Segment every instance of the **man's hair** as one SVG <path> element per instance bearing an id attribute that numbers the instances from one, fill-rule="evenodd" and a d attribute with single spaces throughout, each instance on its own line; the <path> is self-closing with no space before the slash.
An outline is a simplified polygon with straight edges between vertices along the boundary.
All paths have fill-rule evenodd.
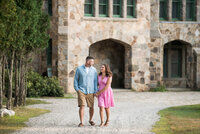
<path id="1" fill-rule="evenodd" d="M 87 61 L 91 59 L 95 60 L 94 59 L 94 58 L 90 56 L 88 56 L 86 57 L 86 61 Z"/>

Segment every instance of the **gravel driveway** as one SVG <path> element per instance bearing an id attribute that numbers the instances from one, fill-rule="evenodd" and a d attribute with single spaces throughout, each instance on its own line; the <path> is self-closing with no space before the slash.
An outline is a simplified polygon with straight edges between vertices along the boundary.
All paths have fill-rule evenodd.
<path id="1" fill-rule="evenodd" d="M 110 123 L 108 127 L 98 127 L 100 122 L 97 104 L 97 99 L 95 99 L 95 107 L 94 122 L 97 124 L 93 127 L 89 126 L 88 119 L 89 119 L 88 108 L 85 108 L 85 126 L 82 128 L 78 128 L 79 120 L 77 103 L 77 99 L 43 99 L 53 104 L 42 104 L 29 106 L 29 107 L 36 108 L 47 109 L 52 112 L 45 114 L 38 117 L 32 118 L 27 122 L 28 127 L 14 133 L 17 134 L 152 134 L 151 129 L 155 122 L 159 120 L 158 111 L 167 107 L 182 105 L 196 104 L 200 104 L 200 92 L 166 92 L 162 93 L 158 92 L 157 93 L 149 92 L 133 92 L 129 90 L 114 90 L 115 103 L 116 107 L 111 108 L 111 112 Z"/>

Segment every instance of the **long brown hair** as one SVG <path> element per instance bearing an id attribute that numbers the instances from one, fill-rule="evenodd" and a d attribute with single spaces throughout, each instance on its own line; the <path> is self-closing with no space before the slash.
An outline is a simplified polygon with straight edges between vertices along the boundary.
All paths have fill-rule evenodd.
<path id="1" fill-rule="evenodd" d="M 111 73 L 110 66 L 107 64 L 102 64 L 105 68 L 106 75 L 107 77 L 111 77 L 112 75 L 112 71 Z M 102 75 L 102 72 L 100 72 L 99 75 Z"/>

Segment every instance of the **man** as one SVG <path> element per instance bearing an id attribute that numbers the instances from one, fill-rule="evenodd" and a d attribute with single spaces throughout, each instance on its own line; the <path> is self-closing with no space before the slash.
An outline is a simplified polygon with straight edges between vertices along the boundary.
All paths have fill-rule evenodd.
<path id="1" fill-rule="evenodd" d="M 84 65 L 78 67 L 75 74 L 74 83 L 74 87 L 78 95 L 78 106 L 80 107 L 79 110 L 80 124 L 77 126 L 81 127 L 84 126 L 83 123 L 84 111 L 84 107 L 87 102 L 87 107 L 89 107 L 89 116 L 90 114 L 89 122 L 93 127 L 95 124 L 92 120 L 94 112 L 94 94 L 98 91 L 97 84 L 97 72 L 95 68 L 93 66 L 94 62 L 94 58 L 89 56 L 88 56 Z"/>

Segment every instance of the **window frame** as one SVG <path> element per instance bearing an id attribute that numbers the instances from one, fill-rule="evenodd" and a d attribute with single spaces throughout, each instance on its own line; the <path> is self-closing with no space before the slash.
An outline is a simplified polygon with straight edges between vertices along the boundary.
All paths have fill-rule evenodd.
<path id="1" fill-rule="evenodd" d="M 168 20 L 168 7 L 167 9 L 168 5 L 168 0 L 160 0 L 159 3 L 159 19 L 162 21 Z M 165 2 L 165 7 L 166 5 L 165 12 L 165 17 L 164 18 L 160 16 L 160 6 L 161 8 L 160 4 L 161 2 Z"/>
<path id="2" fill-rule="evenodd" d="M 49 16 L 53 16 L 53 12 L 52 8 L 53 8 L 52 4 L 52 0 L 48 0 L 48 12 Z"/>
<path id="3" fill-rule="evenodd" d="M 181 21 L 182 20 L 181 16 L 182 18 L 182 12 L 183 4 L 182 0 L 172 0 L 172 13 L 171 11 L 172 17 L 172 21 Z M 173 2 L 178 2 L 181 4 L 178 4 L 178 18 L 173 18 Z"/>
<path id="4" fill-rule="evenodd" d="M 136 0 L 133 0 L 133 1 L 132 5 L 128 5 L 128 0 L 127 1 L 127 9 L 126 7 L 127 13 L 127 18 L 136 18 Z M 133 7 L 133 12 L 132 10 L 133 15 L 128 15 L 128 7 Z"/>
<path id="5" fill-rule="evenodd" d="M 196 17 L 197 13 L 196 11 L 197 11 L 196 7 L 197 9 L 197 1 L 195 0 L 192 1 L 194 2 L 191 2 L 192 0 L 186 0 L 186 16 L 185 14 L 186 19 L 184 20 L 189 21 L 196 21 Z M 190 18 L 187 18 L 187 5 L 188 1 L 191 1 L 189 2 L 194 4 L 192 8 L 193 9 L 192 13 L 194 15 Z"/>
<path id="6" fill-rule="evenodd" d="M 120 3 L 118 4 L 114 4 L 114 0 L 113 3 L 113 17 L 116 18 L 121 18 L 122 16 L 122 0 L 120 0 Z M 119 7 L 120 11 L 120 14 L 119 15 L 115 15 L 114 12 L 114 6 L 119 6 L 120 8 Z"/>
<path id="7" fill-rule="evenodd" d="M 108 10 L 109 4 L 109 0 L 106 0 L 106 3 L 101 4 L 103 3 L 100 4 L 100 0 L 99 3 L 99 17 L 108 17 Z M 100 14 L 100 6 L 105 6 L 106 8 L 106 14 Z"/>
<path id="8" fill-rule="evenodd" d="M 51 66 L 50 67 L 52 66 L 52 39 L 49 39 L 48 43 L 48 47 L 46 49 L 47 63 L 47 67 Z"/>
<path id="9" fill-rule="evenodd" d="M 85 0 L 84 5 L 84 16 L 89 17 L 93 17 L 94 15 L 94 0 L 91 0 L 91 3 L 86 3 L 86 0 Z M 85 13 L 86 4 L 87 5 L 91 5 L 92 7 L 91 6 L 92 10 L 91 8 L 91 14 Z"/>

